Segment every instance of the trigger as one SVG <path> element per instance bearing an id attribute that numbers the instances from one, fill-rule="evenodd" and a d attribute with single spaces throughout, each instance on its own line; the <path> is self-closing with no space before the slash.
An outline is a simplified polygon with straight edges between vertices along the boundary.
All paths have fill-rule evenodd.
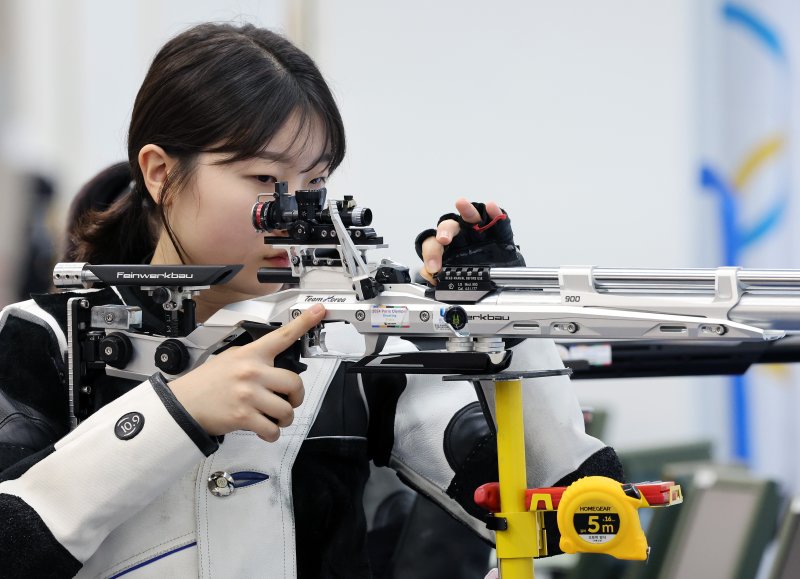
<path id="1" fill-rule="evenodd" d="M 321 325 L 315 327 L 303 336 L 302 341 L 302 355 L 309 358 L 311 357 L 320 356 L 328 352 L 325 342 L 325 333 L 322 329 Z"/>

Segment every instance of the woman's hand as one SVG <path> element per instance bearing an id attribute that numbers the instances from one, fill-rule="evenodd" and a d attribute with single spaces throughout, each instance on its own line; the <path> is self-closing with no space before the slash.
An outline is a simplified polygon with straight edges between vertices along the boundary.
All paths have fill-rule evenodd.
<path id="1" fill-rule="evenodd" d="M 429 282 L 435 283 L 434 275 L 441 270 L 443 261 L 448 262 L 446 251 L 450 250 L 451 257 L 449 265 L 475 265 L 482 264 L 514 266 L 524 265 L 524 260 L 515 247 L 509 219 L 505 213 L 493 200 L 483 205 L 479 204 L 481 211 L 465 198 L 459 198 L 455 203 L 458 214 L 449 214 L 441 218 L 436 230 L 431 229 L 420 234 L 417 239 L 417 251 L 424 263 L 419 274 Z M 464 232 L 458 218 L 466 225 L 479 225 L 483 227 Z"/>
<path id="2" fill-rule="evenodd" d="M 442 256 L 445 249 L 461 231 L 459 223 L 454 219 L 445 219 L 438 224 L 435 236 L 431 236 L 422 242 L 421 248 L 423 264 L 420 274 L 429 282 L 434 283 L 433 275 L 442 269 Z M 464 198 L 459 198 L 455 204 L 457 210 L 464 222 L 473 224 L 481 222 L 481 215 L 471 202 Z M 494 219 L 504 213 L 495 202 L 490 202 L 485 205 L 489 218 Z"/>
<path id="3" fill-rule="evenodd" d="M 195 420 L 212 436 L 225 434 L 237 430 L 250 430 L 267 442 L 275 442 L 280 436 L 279 426 L 285 427 L 293 423 L 294 411 L 303 401 L 304 390 L 301 378 L 293 372 L 274 367 L 274 359 L 323 319 L 326 309 L 317 303 L 291 322 L 247 345 L 229 349 L 186 374 L 170 382 L 169 386 L 178 400 Z"/>

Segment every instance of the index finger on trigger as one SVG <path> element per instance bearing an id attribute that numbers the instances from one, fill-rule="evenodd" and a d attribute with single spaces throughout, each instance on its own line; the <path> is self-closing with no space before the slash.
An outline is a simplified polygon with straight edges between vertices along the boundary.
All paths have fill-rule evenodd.
<path id="1" fill-rule="evenodd" d="M 315 304 L 302 312 L 299 316 L 280 328 L 256 340 L 253 344 L 272 360 L 279 354 L 287 349 L 302 336 L 321 322 L 325 314 L 325 307 L 321 304 Z"/>

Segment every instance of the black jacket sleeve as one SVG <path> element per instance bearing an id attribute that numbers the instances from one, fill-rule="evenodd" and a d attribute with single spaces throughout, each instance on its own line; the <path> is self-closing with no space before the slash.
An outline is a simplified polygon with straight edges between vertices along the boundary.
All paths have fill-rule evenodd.
<path id="1" fill-rule="evenodd" d="M 63 349 L 65 337 L 57 333 L 66 321 L 27 302 L 6 308 L 0 315 L 0 571 L 3 577 L 73 577 L 111 530 L 147 503 L 177 477 L 217 448 L 217 442 L 210 438 L 179 404 L 160 375 L 155 375 L 96 412 L 69 433 L 69 405 Z M 121 439 L 115 432 L 115 424 L 135 411 L 144 425 L 133 440 Z M 51 299 L 57 308 L 65 294 L 55 294 Z M 144 476 L 130 476 L 131 469 Z M 91 294 L 98 302 L 104 295 Z M 141 465 L 139 471 L 128 465 Z"/>
<path id="2" fill-rule="evenodd" d="M 67 390 L 64 383 L 65 367 L 57 342 L 49 328 L 15 316 L 8 316 L 0 331 L 0 472 L 22 459 L 54 443 L 68 432 L 68 403 Z"/>

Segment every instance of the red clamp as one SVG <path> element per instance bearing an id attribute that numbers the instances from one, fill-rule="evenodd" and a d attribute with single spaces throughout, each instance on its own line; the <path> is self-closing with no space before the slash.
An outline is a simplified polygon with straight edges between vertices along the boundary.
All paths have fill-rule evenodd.
<path id="1" fill-rule="evenodd" d="M 676 484 L 672 481 L 659 481 L 630 485 L 620 483 L 622 487 L 632 486 L 643 496 L 649 506 L 668 506 L 681 500 L 680 490 L 676 490 Z M 499 483 L 494 482 L 482 485 L 474 492 L 474 500 L 477 505 L 492 513 L 501 512 L 500 501 Z M 550 510 L 540 495 L 549 495 L 552 503 L 552 509 L 557 510 L 560 500 L 567 487 L 545 487 L 547 488 L 526 489 L 525 509 L 530 511 L 533 495 L 539 495 L 539 499 L 533 510 Z"/>

